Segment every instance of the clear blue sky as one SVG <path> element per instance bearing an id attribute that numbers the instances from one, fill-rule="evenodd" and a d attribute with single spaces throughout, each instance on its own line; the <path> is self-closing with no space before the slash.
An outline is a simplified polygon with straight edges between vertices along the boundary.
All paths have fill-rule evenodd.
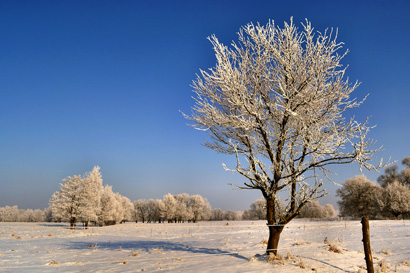
<path id="1" fill-rule="evenodd" d="M 385 149 L 377 156 L 399 160 L 410 155 L 410 93 L 409 86 L 410 62 L 410 1 L 404 1 L 193 1 L 2 1 L 0 8 L 0 206 L 17 205 L 21 208 L 45 208 L 52 193 L 58 190 L 60 181 L 69 175 L 82 174 L 99 164 L 105 184 L 113 185 L 113 189 L 132 200 L 158 198 L 169 192 L 175 194 L 183 192 L 205 196 L 214 208 L 243 210 L 260 196 L 260 192 L 232 190 L 228 183 L 242 184 L 244 179 L 223 170 L 221 163 L 233 164 L 231 157 L 218 154 L 200 145 L 206 135 L 187 126 L 179 110 L 189 113 L 193 104 L 191 83 L 200 68 L 206 69 L 216 65 L 211 43 L 205 38 L 213 33 L 227 45 L 235 38 L 240 27 L 250 22 L 265 24 L 271 19 L 281 26 L 292 16 L 298 25 L 308 18 L 316 30 L 322 31 L 328 27 L 339 28 L 339 38 L 350 51 L 343 63 L 349 65 L 348 74 L 351 80 L 358 80 L 363 83 L 355 93 L 358 98 L 371 94 L 364 105 L 354 112 L 360 122 L 372 115 L 371 124 L 378 125 L 370 134 Z M 335 178 L 340 183 L 359 173 L 357 165 L 336 167 L 339 176 Z M 335 202 L 335 186 L 328 184 L 329 195 L 320 203 Z M 371 180 L 376 180 L 378 173 L 366 173 Z"/>

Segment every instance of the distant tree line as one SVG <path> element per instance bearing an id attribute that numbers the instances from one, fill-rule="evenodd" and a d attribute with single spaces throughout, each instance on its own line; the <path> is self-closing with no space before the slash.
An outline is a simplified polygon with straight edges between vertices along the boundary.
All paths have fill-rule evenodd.
<path id="1" fill-rule="evenodd" d="M 334 207 L 330 204 L 326 204 L 325 206 L 321 206 L 318 201 L 312 200 L 305 205 L 300 212 L 298 216 L 300 218 L 335 218 L 336 214 Z M 257 200 L 251 204 L 249 209 L 244 211 L 242 217 L 243 220 L 266 220 L 266 200 L 262 198 Z M 279 198 L 276 205 L 276 209 L 283 211 L 287 208 L 280 202 Z"/>
<path id="2" fill-rule="evenodd" d="M 0 222 L 44 222 L 50 220 L 50 216 L 51 214 L 49 209 L 48 208 L 43 210 L 39 209 L 34 209 L 36 210 L 30 209 L 19 209 L 18 206 L 7 206 L 3 207 L 0 207 Z"/>
<path id="3" fill-rule="evenodd" d="M 199 195 L 190 195 L 186 193 L 175 195 L 169 193 L 164 196 L 162 200 L 159 199 L 141 200 L 134 201 L 134 211 L 135 215 L 134 217 L 136 221 L 152 223 L 159 222 L 177 223 L 188 222 L 196 222 L 202 220 L 210 220 L 212 213 L 212 209 L 207 199 Z"/>
<path id="4" fill-rule="evenodd" d="M 38 209 L 34 210 L 30 209 L 24 210 L 14 206 L 0 207 L 0 222 L 68 222 L 72 228 L 80 221 L 86 228 L 91 224 L 102 226 L 131 221 L 146 223 L 159 223 L 163 222 L 174 223 L 205 221 L 266 220 L 266 201 L 262 199 L 257 200 L 251 204 L 249 209 L 242 211 L 224 210 L 217 208 L 213 209 L 207 199 L 199 195 L 191 195 L 184 193 L 173 195 L 169 193 L 164 195 L 162 199 L 137 200 L 132 202 L 126 197 L 113 191 L 111 186 L 103 185 L 103 180 L 100 171 L 100 167 L 95 166 L 92 171 L 83 175 L 67 176 L 60 185 L 60 190 L 53 193 L 49 203 L 49 207 L 43 210 Z M 330 205 L 322 206 L 316 201 L 311 201 L 300 213 L 300 217 L 317 218 L 324 218 L 333 217 L 334 208 Z M 278 198 L 277 208 L 281 210 L 285 209 Z"/>
<path id="5" fill-rule="evenodd" d="M 402 163 L 405 167 L 400 173 L 396 164 L 386 168 L 383 174 L 377 179 L 379 186 L 369 180 L 363 175 L 356 176 L 350 179 L 346 180 L 342 188 L 337 190 L 337 196 L 341 199 L 338 202 L 341 216 L 360 217 L 367 216 L 372 219 L 399 218 L 406 218 L 410 217 L 410 157 L 407 157 L 402 160 Z"/>

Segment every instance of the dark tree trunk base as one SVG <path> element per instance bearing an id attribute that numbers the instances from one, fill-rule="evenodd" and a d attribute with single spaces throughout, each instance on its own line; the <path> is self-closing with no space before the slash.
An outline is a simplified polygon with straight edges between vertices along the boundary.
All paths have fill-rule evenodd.
<path id="1" fill-rule="evenodd" d="M 271 226 L 273 225 L 268 225 L 269 231 L 269 238 L 267 246 L 266 255 L 270 255 L 272 253 L 275 255 L 277 255 L 278 246 L 280 238 L 281 232 L 283 231 L 284 227 L 283 225 Z"/>

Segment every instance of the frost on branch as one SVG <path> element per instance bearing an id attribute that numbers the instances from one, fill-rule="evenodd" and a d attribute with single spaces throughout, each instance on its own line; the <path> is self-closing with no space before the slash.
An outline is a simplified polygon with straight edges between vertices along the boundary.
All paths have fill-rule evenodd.
<path id="1" fill-rule="evenodd" d="M 360 84 L 356 82 L 352 83 L 344 77 L 347 67 L 342 66 L 341 61 L 347 52 L 340 53 L 343 43 L 336 42 L 337 32 L 330 31 L 315 32 L 308 20 L 299 30 L 291 21 L 282 28 L 275 26 L 272 20 L 266 26 L 249 24 L 241 28 L 238 34 L 238 41 L 226 46 L 219 42 L 214 35 L 209 38 L 215 51 L 217 64 L 209 70 L 201 70 L 193 84 L 195 105 L 192 109 L 192 115 L 183 115 L 192 122 L 191 126 L 197 129 L 206 131 L 210 138 L 205 142 L 206 146 L 220 153 L 236 155 L 237 161 L 235 170 L 249 180 L 238 188 L 260 190 L 267 201 L 277 199 L 277 193 L 286 189 L 289 193 L 288 203 L 283 213 L 273 208 L 273 218 L 275 223 L 286 224 L 296 216 L 304 205 L 311 200 L 319 198 L 326 194 L 322 188 L 323 182 L 318 178 L 320 174 L 329 181 L 330 165 L 357 162 L 361 168 L 372 170 L 383 166 L 382 162 L 377 166 L 372 165 L 373 156 L 379 149 L 371 148 L 375 142 L 367 137 L 370 128 L 367 120 L 361 123 L 354 118 L 346 119 L 345 112 L 361 105 L 365 98 L 361 101 L 351 98 L 351 94 Z"/>

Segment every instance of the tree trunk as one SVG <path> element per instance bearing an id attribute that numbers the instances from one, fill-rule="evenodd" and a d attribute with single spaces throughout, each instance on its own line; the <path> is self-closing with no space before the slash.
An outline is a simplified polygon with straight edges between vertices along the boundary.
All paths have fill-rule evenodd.
<path id="1" fill-rule="evenodd" d="M 76 218 L 75 217 L 71 217 L 70 220 L 70 229 L 74 229 L 75 228 Z"/>
<path id="2" fill-rule="evenodd" d="M 266 253 L 268 255 L 271 253 L 277 255 L 277 251 L 280 238 L 280 235 L 284 228 L 284 225 L 280 225 L 277 223 L 275 223 L 275 215 L 276 213 L 275 208 L 275 204 L 274 199 L 270 198 L 266 198 L 267 204 L 267 223 L 269 230 L 269 236 Z"/>

